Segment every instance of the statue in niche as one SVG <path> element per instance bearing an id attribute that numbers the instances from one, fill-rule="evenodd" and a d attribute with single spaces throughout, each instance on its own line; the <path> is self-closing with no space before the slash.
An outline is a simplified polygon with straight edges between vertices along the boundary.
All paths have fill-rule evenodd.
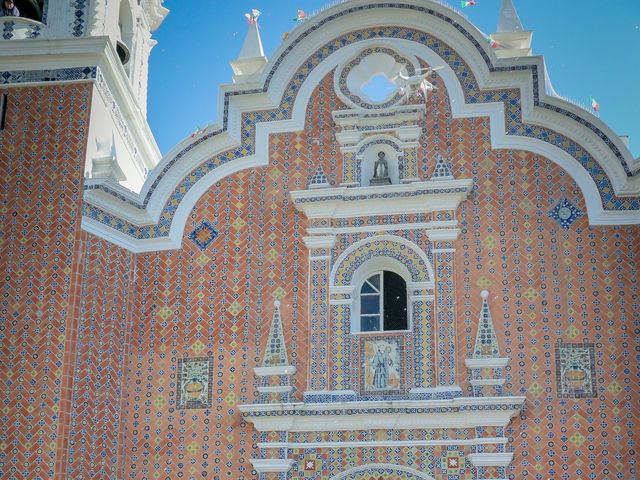
<path id="1" fill-rule="evenodd" d="M 389 177 L 389 171 L 388 162 L 385 153 L 381 151 L 378 154 L 378 158 L 375 162 L 374 167 L 374 175 L 370 182 L 371 185 L 382 185 L 391 184 L 391 181 Z"/>

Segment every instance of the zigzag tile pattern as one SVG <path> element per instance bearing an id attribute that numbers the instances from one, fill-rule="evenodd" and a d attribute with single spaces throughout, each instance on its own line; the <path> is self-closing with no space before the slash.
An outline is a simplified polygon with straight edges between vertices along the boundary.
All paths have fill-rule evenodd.
<path id="1" fill-rule="evenodd" d="M 0 469 L 6 477 L 18 480 L 63 477 L 67 455 L 75 347 L 79 317 L 83 246 L 80 227 L 83 169 L 91 92 L 89 84 L 49 87 L 26 87 L 6 90 L 9 95 L 6 129 L 0 133 L 0 178 L 2 182 L 0 209 L 0 270 L 3 274 L 2 295 L 0 302 L 0 383 L 2 390 L 0 430 Z"/>

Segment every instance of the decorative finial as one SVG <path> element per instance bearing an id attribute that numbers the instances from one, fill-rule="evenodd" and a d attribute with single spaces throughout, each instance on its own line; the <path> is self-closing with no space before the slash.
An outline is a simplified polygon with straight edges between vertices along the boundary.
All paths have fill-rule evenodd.
<path id="1" fill-rule="evenodd" d="M 241 83 L 256 81 L 259 77 L 267 63 L 267 58 L 265 57 L 259 30 L 258 19 L 262 12 L 256 9 L 252 9 L 250 13 L 245 13 L 245 17 L 249 26 L 246 37 L 238 58 L 230 62 L 234 72 L 234 82 Z"/>
<path id="2" fill-rule="evenodd" d="M 486 300 L 489 296 L 489 292 L 487 290 L 483 290 L 481 293 L 481 298 L 485 299 Z"/>
<path id="3" fill-rule="evenodd" d="M 250 25 L 256 24 L 261 13 L 260 11 L 256 9 L 252 9 L 250 13 L 245 13 L 245 16 L 247 20 L 247 23 Z"/>

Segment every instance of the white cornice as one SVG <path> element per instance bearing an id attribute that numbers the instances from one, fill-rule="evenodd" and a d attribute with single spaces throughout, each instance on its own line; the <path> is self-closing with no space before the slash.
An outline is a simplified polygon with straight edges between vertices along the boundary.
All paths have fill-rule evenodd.
<path id="1" fill-rule="evenodd" d="M 469 358 L 465 359 L 465 364 L 468 369 L 500 368 L 506 367 L 509 363 L 511 359 L 508 357 L 502 357 L 498 358 Z"/>
<path id="2" fill-rule="evenodd" d="M 254 469 L 259 473 L 285 473 L 289 471 L 292 467 L 294 463 L 294 460 L 288 459 L 251 459 L 250 461 Z"/>
<path id="3" fill-rule="evenodd" d="M 373 429 L 470 428 L 485 426 L 506 427 L 512 418 L 520 413 L 526 397 L 466 397 L 446 400 L 432 400 L 416 401 L 406 400 L 388 401 L 340 402 L 314 404 L 310 403 L 264 404 L 240 405 L 239 408 L 246 421 L 253 423 L 258 431 L 286 431 L 293 432 L 316 431 L 347 431 Z M 417 409 L 430 409 L 424 413 L 415 413 Z M 441 411 L 430 411 L 439 408 Z"/>
<path id="4" fill-rule="evenodd" d="M 336 239 L 336 235 L 327 235 L 323 236 L 310 236 L 302 237 L 306 247 L 311 250 L 314 249 L 331 248 L 335 245 Z"/>
<path id="5" fill-rule="evenodd" d="M 293 390 L 293 386 L 257 386 L 256 388 L 259 393 L 264 394 L 276 394 L 289 393 Z"/>
<path id="6" fill-rule="evenodd" d="M 292 449 L 323 449 L 368 448 L 425 447 L 448 446 L 467 446 L 490 445 L 507 445 L 508 439 L 504 437 L 483 437 L 485 438 L 463 439 L 418 440 L 412 441 L 406 440 L 402 441 L 352 441 L 332 442 L 328 441 L 320 442 L 262 442 L 258 443 L 258 447 L 262 449 L 279 449 L 283 448 Z"/>
<path id="7" fill-rule="evenodd" d="M 473 180 L 462 180 L 429 181 L 383 186 L 374 186 L 350 188 L 346 187 L 293 191 L 290 194 L 294 202 L 295 207 L 309 218 L 329 218 L 333 219 L 383 215 L 429 213 L 436 211 L 455 211 L 462 201 L 466 199 L 473 186 Z"/>
<path id="8" fill-rule="evenodd" d="M 255 375 L 259 377 L 278 376 L 290 376 L 296 373 L 296 367 L 289 365 L 285 365 L 283 366 L 261 367 L 257 367 L 253 369 Z"/>
<path id="9" fill-rule="evenodd" d="M 475 453 L 467 455 L 467 458 L 474 467 L 506 467 L 513 461 L 514 454 L 510 452 L 505 452 L 503 453 Z"/>

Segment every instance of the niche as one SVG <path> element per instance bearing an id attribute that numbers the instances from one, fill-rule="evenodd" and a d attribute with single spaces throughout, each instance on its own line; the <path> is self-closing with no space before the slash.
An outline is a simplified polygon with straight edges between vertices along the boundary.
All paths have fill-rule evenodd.
<path id="1" fill-rule="evenodd" d="M 383 154 L 388 166 L 388 174 L 391 184 L 399 184 L 399 164 L 402 153 L 396 150 L 392 145 L 386 144 L 379 144 L 373 143 L 366 148 L 358 158 L 361 170 L 360 181 L 360 186 L 368 186 L 379 185 L 379 183 L 372 182 L 374 175 L 375 165 L 379 158 L 379 153 Z"/>

